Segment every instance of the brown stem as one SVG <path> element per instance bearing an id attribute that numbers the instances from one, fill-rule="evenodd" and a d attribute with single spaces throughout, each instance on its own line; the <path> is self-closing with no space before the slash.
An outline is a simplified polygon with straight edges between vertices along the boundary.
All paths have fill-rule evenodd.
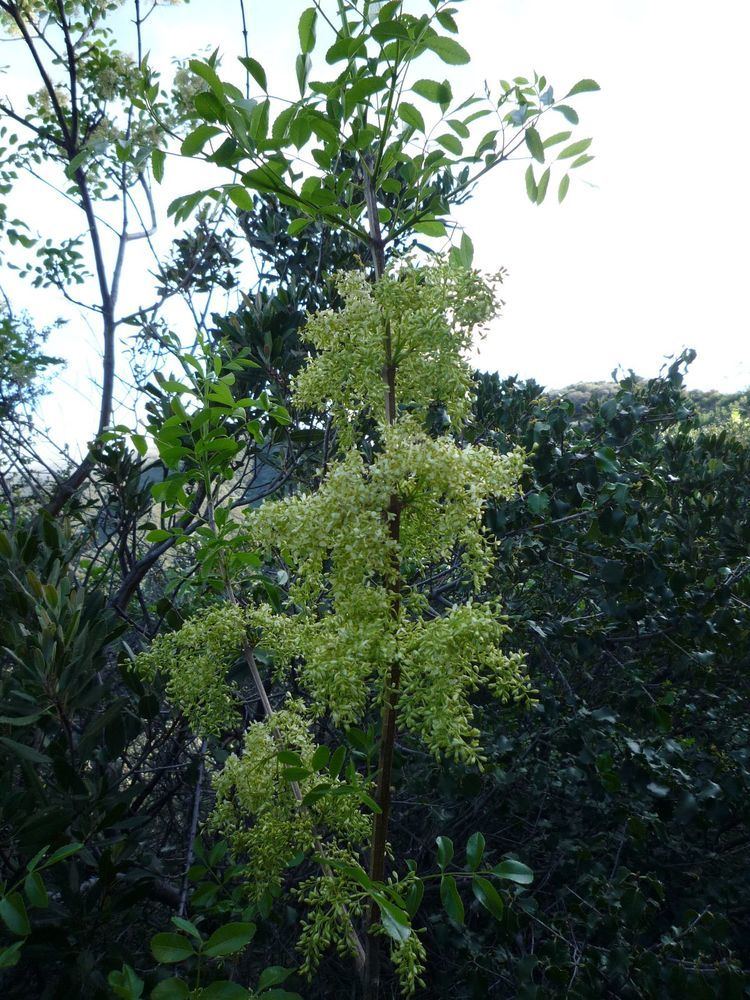
<path id="1" fill-rule="evenodd" d="M 376 793 L 375 797 L 381 811 L 374 816 L 370 861 L 370 877 L 374 883 L 384 881 L 388 833 L 392 796 L 392 771 L 398 720 L 397 709 L 400 684 L 400 664 L 395 660 L 390 667 L 384 688 Z M 367 915 L 367 931 L 364 988 L 364 1000 L 377 1000 L 380 994 L 381 974 L 382 938 L 372 932 L 380 917 L 378 905 L 372 900 Z M 400 540 L 401 501 L 397 495 L 391 495 L 386 515 L 390 540 L 394 546 L 392 575 L 389 587 L 391 598 L 391 615 L 395 624 L 401 615 L 401 584 L 398 548 Z M 375 280 L 381 280 L 385 270 L 384 244 L 378 216 L 375 192 L 367 165 L 363 164 L 365 197 L 369 222 L 371 251 Z M 384 363 L 382 373 L 384 386 L 386 422 L 391 425 L 395 422 L 397 405 L 396 376 L 391 326 L 387 321 L 384 333 Z"/>
<path id="2" fill-rule="evenodd" d="M 191 819 L 186 854 L 183 878 L 179 898 L 178 915 L 183 918 L 186 913 L 189 882 L 189 873 L 193 860 L 194 846 L 200 814 L 200 808 L 205 769 L 206 739 L 201 742 L 199 753 L 200 757 L 198 774 L 194 791 Z"/>
<path id="3" fill-rule="evenodd" d="M 384 690 L 376 793 L 375 797 L 381 811 L 374 816 L 369 875 L 373 882 L 384 881 L 387 842 L 392 796 L 392 775 L 397 726 L 397 706 L 400 683 L 400 666 L 396 660 L 391 664 Z M 379 907 L 372 900 L 367 917 L 366 963 L 365 967 L 364 1000 L 378 1000 L 380 990 L 382 945 L 380 936 L 373 934 L 372 929 L 379 919 Z M 397 497 L 392 497 L 388 513 L 390 539 L 398 545 L 400 535 L 400 502 Z M 394 566 L 395 574 L 391 587 L 391 613 L 394 619 L 399 618 L 401 607 L 399 566 Z M 394 561 L 398 562 L 398 555 L 394 554 Z"/>

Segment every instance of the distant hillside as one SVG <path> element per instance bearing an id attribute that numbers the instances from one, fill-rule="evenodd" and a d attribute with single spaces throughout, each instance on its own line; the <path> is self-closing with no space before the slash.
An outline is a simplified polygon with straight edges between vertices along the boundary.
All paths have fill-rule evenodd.
<path id="1" fill-rule="evenodd" d="M 703 423 L 723 423 L 727 421 L 741 419 L 750 419 L 750 389 L 729 394 L 714 390 L 686 390 L 685 394 Z M 576 412 L 580 412 L 587 403 L 594 398 L 605 400 L 615 394 L 619 387 L 616 381 L 599 381 L 597 382 L 579 382 L 545 394 L 564 397 L 574 403 Z"/>

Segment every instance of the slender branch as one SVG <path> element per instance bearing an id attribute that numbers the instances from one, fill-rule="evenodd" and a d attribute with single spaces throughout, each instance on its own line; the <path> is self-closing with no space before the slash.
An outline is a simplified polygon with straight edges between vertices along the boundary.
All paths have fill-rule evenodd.
<path id="1" fill-rule="evenodd" d="M 248 58 L 249 54 L 248 35 L 244 2 L 244 0 L 239 0 L 240 6 L 244 52 L 245 57 Z M 246 67 L 245 82 L 245 95 L 246 99 L 249 99 L 250 93 L 250 74 Z"/>
<path id="2" fill-rule="evenodd" d="M 71 131 L 71 147 L 70 152 L 74 154 L 78 141 L 78 127 L 79 121 L 77 71 L 77 62 L 76 55 L 72 41 L 65 11 L 63 0 L 57 0 L 57 7 L 65 45 L 70 85 Z"/>
<path id="3" fill-rule="evenodd" d="M 200 808 L 205 769 L 206 740 L 202 739 L 199 751 L 199 765 L 193 798 L 193 802 L 183 878 L 179 896 L 178 915 L 183 918 L 186 912 L 189 881 L 189 871 L 192 865 L 193 857 L 193 847 L 196 836 L 200 813 Z"/>
<path id="4" fill-rule="evenodd" d="M 12 19 L 18 28 L 34 61 L 48 95 L 64 138 L 65 145 L 71 157 L 75 154 L 74 145 L 68 124 L 56 92 L 55 88 L 25 23 L 24 16 L 20 9 L 13 3 L 0 2 L 0 9 L 6 12 Z"/>
<path id="5" fill-rule="evenodd" d="M 378 883 L 384 880 L 388 830 L 392 797 L 391 783 L 397 728 L 397 707 L 401 676 L 399 662 L 395 659 L 390 667 L 383 693 L 383 706 L 377 778 L 376 799 L 381 811 L 374 815 L 372 841 L 370 855 L 370 879 Z M 364 986 L 364 1000 L 378 1000 L 380 993 L 382 940 L 373 930 L 379 919 L 380 912 L 376 901 L 371 901 L 367 917 L 366 960 Z M 387 519 L 389 535 L 394 547 L 392 574 L 389 584 L 392 618 L 396 624 L 401 614 L 401 584 L 399 555 L 401 499 L 393 494 L 383 517 Z M 385 269 L 384 247 L 371 175 L 365 171 L 364 177 L 365 195 L 369 223 L 371 251 L 375 280 L 382 279 Z M 391 425 L 395 422 L 397 409 L 396 376 L 391 327 L 387 322 L 384 334 L 384 363 L 382 375 L 384 384 L 386 422 Z"/>

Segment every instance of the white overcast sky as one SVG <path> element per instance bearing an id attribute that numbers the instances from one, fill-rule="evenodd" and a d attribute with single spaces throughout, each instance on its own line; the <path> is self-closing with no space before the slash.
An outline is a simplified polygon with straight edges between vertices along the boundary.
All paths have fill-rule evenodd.
<path id="1" fill-rule="evenodd" d="M 699 352 L 688 384 L 731 391 L 750 385 L 749 325 L 747 316 L 750 130 L 746 124 L 747 47 L 750 36 L 750 5 L 744 0 L 567 0 L 466 0 L 459 10 L 460 39 L 473 56 L 468 67 L 446 67 L 456 94 L 480 89 L 484 82 L 539 71 L 562 93 L 583 76 L 596 78 L 602 90 L 575 99 L 582 120 L 577 135 L 594 137 L 595 161 L 581 172 L 562 207 L 551 197 L 539 208 L 526 201 L 521 164 L 504 167 L 487 177 L 458 217 L 475 242 L 477 265 L 490 271 L 506 266 L 505 309 L 479 352 L 479 366 L 535 379 L 554 389 L 576 381 L 607 379 L 616 365 L 652 376 L 669 356 L 691 346 Z M 228 68 L 242 48 L 238 0 L 194 0 L 188 7 L 158 9 L 146 40 L 153 65 L 167 68 L 170 59 L 219 47 Z M 53 336 L 51 347 L 70 361 L 42 411 L 56 437 L 81 442 L 94 430 L 96 415 L 97 336 L 76 320 Z M 272 92 L 293 94 L 293 64 L 297 49 L 296 25 L 304 0 L 246 0 L 252 54 L 267 67 Z M 143 301 L 143 267 L 138 244 L 130 246 L 129 293 Z M 66 310 L 36 293 L 24 303 L 45 322 Z M 172 167 L 169 191 L 158 192 L 163 207 L 172 196 L 195 189 L 188 175 L 180 186 L 179 162 Z M 25 216 L 43 229 L 53 208 L 40 198 L 38 221 L 29 208 Z M 129 25 L 123 17 L 121 44 L 126 47 Z"/>

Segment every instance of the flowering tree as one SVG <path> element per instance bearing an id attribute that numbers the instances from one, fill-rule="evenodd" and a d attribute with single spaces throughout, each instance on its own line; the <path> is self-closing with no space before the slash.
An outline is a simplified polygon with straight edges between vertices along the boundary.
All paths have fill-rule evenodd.
<path id="1" fill-rule="evenodd" d="M 343 448 L 316 491 L 263 504 L 248 515 L 244 536 L 253 549 L 284 566 L 292 579 L 284 606 L 228 604 L 157 640 L 140 662 L 143 670 L 167 673 L 171 691 L 200 733 L 218 733 L 236 724 L 234 696 L 224 674 L 243 646 L 252 665 L 256 647 L 273 656 L 275 678 L 303 694 L 274 712 L 269 705 L 266 720 L 249 725 L 241 752 L 230 757 L 216 776 L 217 805 L 211 822 L 228 836 L 238 856 L 248 858 L 249 893 L 256 900 L 280 894 L 290 862 L 312 853 L 323 868 L 298 889 L 311 908 L 300 942 L 305 970 L 313 971 L 326 944 L 357 952 L 352 920 L 363 915 L 367 929 L 364 968 L 371 996 L 377 995 L 380 934 L 390 937 L 393 958 L 407 992 L 415 989 L 424 953 L 411 921 L 417 914 L 412 891 L 422 883 L 416 871 L 385 882 L 393 759 L 397 730 L 423 743 L 433 754 L 481 764 L 482 756 L 470 695 L 482 686 L 502 700 L 529 698 L 519 653 L 505 651 L 507 626 L 497 606 L 481 600 L 481 587 L 492 565 L 492 551 L 481 525 L 486 499 L 516 494 L 525 456 L 519 449 L 503 455 L 482 446 L 459 447 L 451 433 L 433 437 L 423 428 L 426 415 L 436 400 L 458 425 L 468 411 L 470 372 L 464 356 L 472 335 L 495 311 L 494 289 L 475 272 L 438 261 L 423 267 L 408 261 L 393 266 L 374 284 L 355 271 L 340 278 L 344 309 L 311 316 L 306 332 L 318 350 L 295 382 L 299 402 L 331 408 Z M 341 778 L 346 753 L 315 746 L 309 727 L 325 716 L 340 728 L 366 725 L 374 712 L 382 718 L 373 798 L 368 775 L 349 768 Z M 469 597 L 441 615 L 430 606 L 423 582 L 455 557 Z M 454 883 L 445 892 L 458 913 Z"/>
<path id="2" fill-rule="evenodd" d="M 215 142 L 206 157 L 238 174 L 236 181 L 177 200 L 171 210 L 184 219 L 204 197 L 228 198 L 241 209 L 250 207 L 248 188 L 273 195 L 297 212 L 290 234 L 313 225 L 342 228 L 368 246 L 371 266 L 338 277 L 342 308 L 310 315 L 305 332 L 313 351 L 294 384 L 295 403 L 330 415 L 339 453 L 320 473 L 319 487 L 254 508 L 220 552 L 227 603 L 157 641 L 139 660 L 144 672 L 162 671 L 197 731 L 210 736 L 236 725 L 243 690 L 226 677 L 240 650 L 266 717 L 247 726 L 241 747 L 215 772 L 216 806 L 210 822 L 227 836 L 238 859 L 247 862 L 247 892 L 263 912 L 301 870 L 293 891 L 308 906 L 299 945 L 303 971 L 311 974 L 328 946 L 355 958 L 367 1000 L 380 996 L 382 942 L 386 939 L 404 993 L 420 985 L 425 955 L 417 921 L 426 879 L 439 877 L 441 900 L 454 921 L 464 919 L 449 837 L 438 838 L 438 874 L 420 873 L 397 857 L 390 863 L 388 841 L 396 737 L 420 742 L 437 757 L 484 763 L 471 696 L 481 688 L 503 702 L 530 700 L 521 654 L 506 647 L 508 627 L 500 609 L 482 593 L 494 556 L 482 524 L 486 502 L 516 496 L 526 456 L 519 448 L 503 454 L 481 445 L 460 445 L 457 435 L 470 412 L 471 380 L 466 352 L 496 311 L 499 274 L 487 280 L 471 268 L 471 243 L 465 236 L 448 257 L 387 259 L 387 249 L 408 233 L 443 236 L 449 206 L 482 175 L 522 148 L 542 162 L 547 148 L 568 140 L 570 131 L 540 139 L 538 120 L 551 109 L 578 121 L 569 105 L 557 105 L 544 77 L 502 85 L 499 99 L 468 99 L 453 110 L 450 83 L 409 79 L 414 62 L 427 51 L 454 65 L 469 60 L 454 34 L 453 10 L 435 1 L 421 17 L 405 12 L 400 1 L 377 5 L 340 3 L 338 26 L 317 5 L 302 14 L 297 68 L 301 99 L 285 108 L 269 130 L 270 97 L 249 101 L 235 85 L 220 80 L 213 62 L 190 64 L 211 88 L 195 105 L 205 120 L 182 147 L 191 156 Z M 497 917 L 504 906 L 492 877 L 529 882 L 529 869 L 511 860 L 483 869 L 484 837 L 475 833 L 467 846 L 466 876 L 478 901 Z M 227 568 L 233 551 L 243 544 L 289 584 L 281 600 L 240 599 Z M 334 81 L 307 84 L 319 12 L 334 35 L 325 60 L 346 66 Z M 429 581 L 445 571 L 461 580 L 463 600 L 444 610 L 429 601 Z M 375 721 L 374 769 L 358 763 L 349 734 Z M 432 140 L 421 109 L 401 98 L 410 85 L 413 94 L 440 109 L 439 123 L 452 130 Z M 463 144 L 474 122 L 493 114 L 497 124 L 467 156 Z M 300 179 L 288 147 L 304 150 L 321 169 Z M 551 168 L 538 181 L 529 166 L 526 189 L 538 204 L 545 198 Z M 558 159 L 588 158 L 584 139 L 565 147 Z M 323 722 L 339 734 L 339 745 L 315 744 Z M 244 68 L 266 90 L 264 67 L 248 56 Z M 275 688 L 267 690 L 257 663 L 269 664 Z M 581 81 L 570 93 L 596 89 L 593 81 Z M 441 431 L 429 417 L 441 413 Z"/>

